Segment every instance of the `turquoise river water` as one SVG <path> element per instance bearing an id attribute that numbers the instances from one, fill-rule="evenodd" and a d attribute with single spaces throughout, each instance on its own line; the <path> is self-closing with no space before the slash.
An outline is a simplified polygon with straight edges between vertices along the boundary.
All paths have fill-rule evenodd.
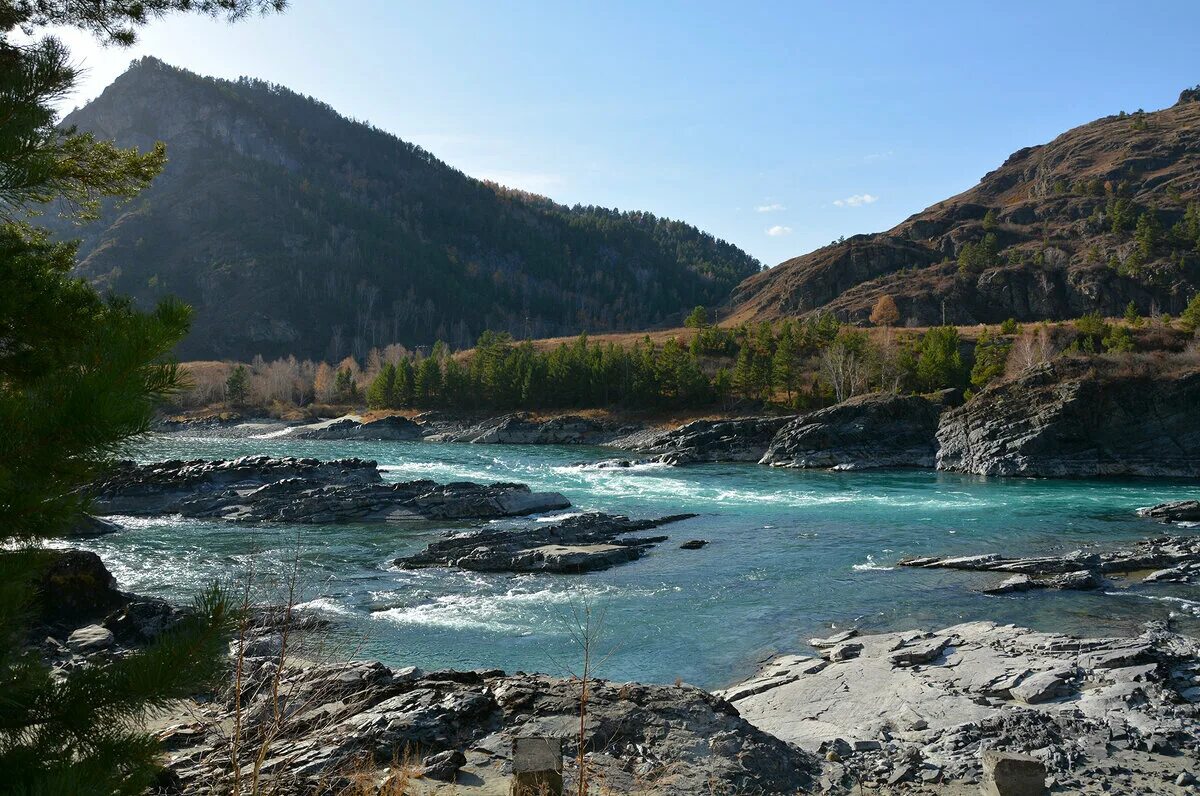
<path id="1" fill-rule="evenodd" d="M 115 518 L 127 531 L 85 543 L 103 556 L 125 590 L 184 600 L 213 579 L 234 580 L 253 567 L 259 582 L 276 582 L 299 551 L 306 609 L 332 618 L 340 640 L 358 656 L 378 658 L 395 665 L 466 668 L 487 667 L 565 674 L 578 656 L 569 627 L 571 615 L 582 604 L 604 614 L 602 677 L 651 682 L 685 681 L 711 689 L 742 679 L 774 652 L 807 651 L 806 638 L 851 625 L 869 629 L 932 628 L 967 620 L 992 619 L 1050 630 L 1095 634 L 1134 632 L 1143 621 L 1169 618 L 1188 633 L 1200 632 L 1200 597 L 1194 587 L 1115 583 L 1099 593 L 1065 592 L 986 597 L 977 588 L 1000 578 L 985 574 L 891 568 L 902 555 L 991 552 L 1019 555 L 1112 544 L 1163 532 L 1161 526 L 1133 515 L 1136 507 L 1196 495 L 1196 483 L 1157 480 L 1089 481 L 979 478 L 923 471 L 853 473 L 773 469 L 755 465 L 643 466 L 627 469 L 595 469 L 580 463 L 613 457 L 613 452 L 595 448 L 414 443 L 310 442 L 284 439 L 227 439 L 164 435 L 150 438 L 138 451 L 138 459 L 215 458 L 261 453 L 329 458 L 355 456 L 377 459 L 387 479 L 516 481 L 565 494 L 578 510 L 599 510 L 641 517 L 693 511 L 701 516 L 663 529 L 672 538 L 641 560 L 604 572 L 575 576 L 484 575 L 447 570 L 401 571 L 390 564 L 397 556 L 418 550 L 449 526 L 249 526 L 170 518 Z M 678 543 L 696 537 L 712 543 L 698 551 L 679 550 Z"/>

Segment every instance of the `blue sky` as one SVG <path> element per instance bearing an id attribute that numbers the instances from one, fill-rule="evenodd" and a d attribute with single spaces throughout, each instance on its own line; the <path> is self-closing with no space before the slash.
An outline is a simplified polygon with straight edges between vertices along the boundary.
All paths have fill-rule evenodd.
<path id="1" fill-rule="evenodd" d="M 78 33 L 64 34 L 89 74 L 68 109 L 99 93 L 135 57 L 148 54 L 204 74 L 233 78 L 244 74 L 280 83 L 423 146 L 469 174 L 542 193 L 562 202 L 647 210 L 687 221 L 737 244 L 770 266 L 846 235 L 886 229 L 914 212 L 971 186 L 1013 151 L 1110 112 L 1170 106 L 1184 87 L 1200 83 L 1200 2 L 882 2 L 800 3 L 608 2 L 412 3 L 395 0 L 294 0 L 286 14 L 230 25 L 180 15 L 149 26 L 133 49 L 103 48 Z"/>

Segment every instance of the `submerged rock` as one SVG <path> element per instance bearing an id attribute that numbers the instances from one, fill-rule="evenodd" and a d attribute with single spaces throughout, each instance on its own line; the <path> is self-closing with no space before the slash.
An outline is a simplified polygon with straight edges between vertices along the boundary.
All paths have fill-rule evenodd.
<path id="1" fill-rule="evenodd" d="M 996 476 L 1085 477 L 1110 476 L 1147 476 L 1200 477 L 1200 372 L 1167 374 L 1106 361 L 1060 359 L 1034 367 L 1018 377 L 989 386 L 967 404 L 943 414 L 938 431 L 937 469 Z"/>
<path id="2" fill-rule="evenodd" d="M 932 467 L 934 463 L 939 408 L 925 398 L 882 393 L 858 396 L 835 405 L 794 419 L 779 430 L 761 460 L 762 464 L 781 467 L 855 469 L 894 467 Z"/>
<path id="3" fill-rule="evenodd" d="M 692 513 L 647 520 L 632 520 L 626 517 L 603 514 L 584 514 L 552 524 L 542 523 L 515 529 L 487 529 L 456 534 L 431 544 L 421 553 L 397 559 L 395 564 L 404 568 L 451 567 L 479 571 L 577 573 L 605 569 L 640 558 L 646 551 L 668 537 L 629 537 L 630 533 L 651 529 L 696 516 Z"/>
<path id="4" fill-rule="evenodd" d="M 140 466 L 127 464 L 115 475 L 95 486 L 95 507 L 99 512 L 146 515 L 176 513 L 184 516 L 244 522 L 286 522 L 310 524 L 436 520 L 490 519 L 517 516 L 569 508 L 570 502 L 558 492 L 534 493 L 525 484 L 501 483 L 486 485 L 464 482 L 441 484 L 428 480 L 383 484 L 375 462 L 352 458 L 325 462 L 312 459 L 244 457 L 230 461 L 167 462 Z"/>

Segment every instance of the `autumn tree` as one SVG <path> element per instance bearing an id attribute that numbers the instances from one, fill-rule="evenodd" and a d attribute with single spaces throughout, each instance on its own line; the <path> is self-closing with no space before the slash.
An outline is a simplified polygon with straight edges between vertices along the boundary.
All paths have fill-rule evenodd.
<path id="1" fill-rule="evenodd" d="M 895 325 L 900 319 L 900 313 L 893 297 L 889 294 L 884 294 L 877 301 L 874 306 L 869 318 L 871 323 L 877 326 L 889 327 Z"/>

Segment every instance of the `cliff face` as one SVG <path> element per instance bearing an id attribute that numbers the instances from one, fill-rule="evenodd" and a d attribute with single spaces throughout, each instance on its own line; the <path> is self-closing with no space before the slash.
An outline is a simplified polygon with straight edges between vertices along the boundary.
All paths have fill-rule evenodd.
<path id="1" fill-rule="evenodd" d="M 852 321 L 866 321 L 876 300 L 885 293 L 894 297 L 904 322 L 929 326 L 944 321 L 957 324 L 994 323 L 1013 316 L 1019 320 L 1066 319 L 1095 310 L 1115 316 L 1132 300 L 1145 313 L 1155 306 L 1166 312 L 1178 312 L 1200 285 L 1200 241 L 1192 230 L 1182 237 L 1171 232 L 1200 198 L 1200 102 L 1195 91 L 1185 91 L 1176 105 L 1156 112 L 1106 117 L 1067 132 L 1047 144 L 1020 150 L 971 189 L 923 211 L 882 234 L 856 236 L 793 259 L 750 277 L 735 289 L 731 302 L 735 319 L 763 320 L 821 310 Z M 958 268 L 966 247 L 982 245 L 991 234 L 991 250 Z M 1156 232 L 1140 233 L 1136 224 L 1147 213 Z"/>
<path id="2" fill-rule="evenodd" d="M 1200 365 L 1168 372 L 1156 362 L 1131 363 L 1062 359 L 1036 367 L 1015 379 L 992 385 L 969 402 L 942 415 L 938 430 L 937 469 L 996 476 L 1082 477 L 1099 476 L 1143 476 L 1200 477 Z"/>
<path id="3" fill-rule="evenodd" d="M 64 122 L 126 146 L 149 147 L 159 140 L 167 143 L 168 165 L 152 186 L 128 205 L 108 207 L 100 222 L 83 227 L 59 226 L 61 236 L 82 238 L 80 273 L 96 284 L 148 304 L 170 293 L 196 307 L 195 330 L 179 350 L 184 358 L 250 357 L 254 354 L 336 358 L 394 342 L 418 346 L 440 339 L 463 348 L 487 328 L 540 337 L 589 331 L 626 330 L 677 322 L 688 308 L 725 301 L 732 287 L 761 266 L 737 248 L 688 225 L 644 213 L 555 204 L 550 200 L 470 178 L 421 149 L 365 124 L 343 118 L 323 103 L 257 80 L 222 81 L 206 78 L 145 58 Z"/>

